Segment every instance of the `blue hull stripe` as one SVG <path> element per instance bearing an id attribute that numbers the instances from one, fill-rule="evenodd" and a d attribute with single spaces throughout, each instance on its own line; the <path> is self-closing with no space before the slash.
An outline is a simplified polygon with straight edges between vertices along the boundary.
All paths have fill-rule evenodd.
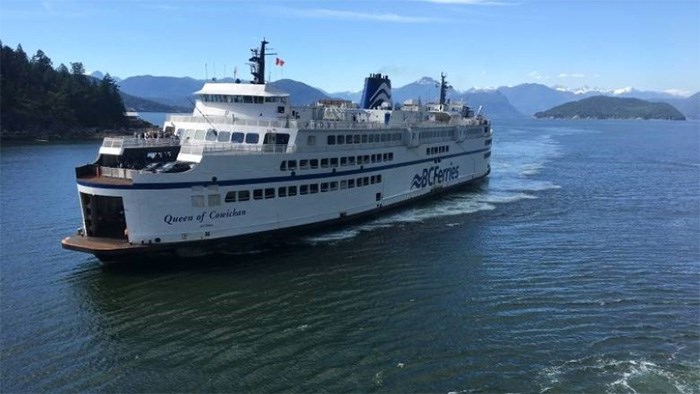
<path id="1" fill-rule="evenodd" d="M 314 174 L 296 175 L 289 175 L 276 177 L 256 178 L 233 180 L 217 180 L 216 182 L 208 181 L 165 183 L 142 183 L 125 186 L 126 185 L 110 185 L 93 182 L 77 180 L 77 184 L 82 186 L 106 189 L 141 190 L 151 190 L 172 189 L 189 188 L 195 186 L 207 186 L 211 185 L 226 186 L 258 184 L 287 182 L 314 179 L 318 179 L 360 174 L 369 173 L 423 163 L 432 162 L 437 159 L 443 160 L 468 155 L 490 151 L 490 147 L 467 152 L 424 159 L 403 163 L 393 164 L 375 167 L 343 171 L 327 172 Z"/>

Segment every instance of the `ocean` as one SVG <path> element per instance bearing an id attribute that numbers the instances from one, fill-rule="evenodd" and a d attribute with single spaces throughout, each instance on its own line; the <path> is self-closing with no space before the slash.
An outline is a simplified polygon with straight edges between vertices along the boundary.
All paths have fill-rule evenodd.
<path id="1" fill-rule="evenodd" d="M 75 232 L 81 221 L 73 167 L 94 161 L 100 141 L 63 144 L 3 145 L 0 151 L 0 392 L 428 392 L 445 393 L 502 392 L 700 393 L 700 122 L 497 120 L 494 121 L 492 173 L 485 183 L 355 224 L 302 236 L 284 245 L 148 267 L 104 267 L 92 256 L 60 249 L 60 238 Z"/>

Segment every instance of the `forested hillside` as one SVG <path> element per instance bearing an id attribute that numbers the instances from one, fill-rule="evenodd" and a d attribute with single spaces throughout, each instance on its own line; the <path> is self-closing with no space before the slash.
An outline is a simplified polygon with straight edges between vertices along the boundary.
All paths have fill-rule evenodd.
<path id="1" fill-rule="evenodd" d="M 51 59 L 40 49 L 29 59 L 19 44 L 16 50 L 0 44 L 1 48 L 0 63 L 0 128 L 4 135 L 31 135 L 48 132 L 52 133 L 73 132 L 77 129 L 96 128 L 120 128 L 127 125 L 127 120 L 124 115 L 124 105 L 115 81 L 107 75 L 99 82 L 85 75 L 85 71 L 81 62 L 70 63 L 70 69 L 63 64 L 54 68 Z"/>

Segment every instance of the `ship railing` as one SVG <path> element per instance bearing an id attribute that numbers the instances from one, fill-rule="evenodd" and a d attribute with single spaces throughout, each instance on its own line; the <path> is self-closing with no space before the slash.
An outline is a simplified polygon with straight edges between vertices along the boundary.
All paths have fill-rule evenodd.
<path id="1" fill-rule="evenodd" d="M 296 151 L 296 147 L 292 145 L 282 144 L 248 145 L 250 144 L 184 144 L 180 150 L 180 155 L 184 156 L 186 155 L 201 156 L 210 153 L 214 154 L 221 153 L 250 154 L 256 153 L 273 154 L 292 153 Z"/>
<path id="2" fill-rule="evenodd" d="M 209 125 L 214 124 L 233 125 L 266 127 L 288 128 L 288 124 L 287 120 L 251 119 L 234 118 L 233 116 L 211 116 L 207 115 L 206 117 L 196 116 L 171 115 L 167 117 L 166 122 L 184 122 Z"/>
<path id="3" fill-rule="evenodd" d="M 98 175 L 106 177 L 126 179 L 133 179 L 134 175 L 140 171 L 138 170 L 129 169 L 123 168 L 115 168 L 111 167 L 99 166 L 99 171 Z"/>
<path id="4" fill-rule="evenodd" d="M 132 148 L 153 147 L 172 146 L 176 146 L 180 144 L 180 140 L 176 138 L 151 138 L 129 137 L 105 137 L 100 148 L 99 153 L 102 154 L 121 155 L 123 153 L 123 149 Z"/>

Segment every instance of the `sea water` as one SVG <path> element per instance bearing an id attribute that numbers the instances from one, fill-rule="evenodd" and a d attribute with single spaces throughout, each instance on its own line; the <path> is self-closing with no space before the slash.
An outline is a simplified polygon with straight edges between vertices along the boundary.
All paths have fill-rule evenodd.
<path id="1" fill-rule="evenodd" d="M 357 224 L 304 236 L 284 245 L 139 269 L 102 267 L 91 255 L 62 250 L 58 241 L 81 225 L 74 167 L 95 159 L 99 141 L 76 144 L 3 146 L 1 151 L 0 388 L 3 392 L 31 391 L 392 392 L 612 392 L 700 392 L 700 126 L 699 122 L 495 120 L 492 173 L 482 186 L 456 192 Z"/>

